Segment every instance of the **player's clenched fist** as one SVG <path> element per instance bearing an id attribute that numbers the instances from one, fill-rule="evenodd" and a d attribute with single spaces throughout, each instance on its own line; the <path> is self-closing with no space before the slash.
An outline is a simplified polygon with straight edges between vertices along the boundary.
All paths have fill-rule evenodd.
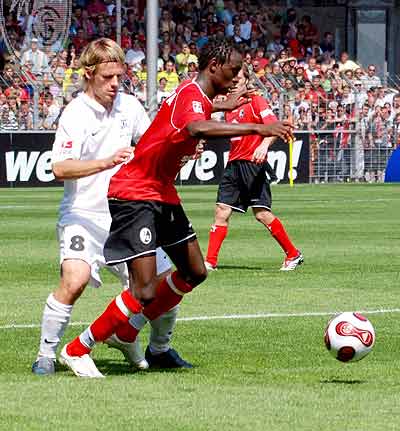
<path id="1" fill-rule="evenodd" d="M 276 136 L 286 141 L 292 138 L 293 130 L 293 124 L 286 120 L 282 121 L 278 121 L 268 124 L 261 124 L 257 125 L 258 127 L 258 133 L 263 136 Z"/>
<path id="2" fill-rule="evenodd" d="M 113 155 L 107 159 L 106 160 L 107 167 L 110 168 L 123 163 L 127 163 L 134 158 L 134 148 L 132 147 L 126 147 L 121 149 L 120 149 Z"/>

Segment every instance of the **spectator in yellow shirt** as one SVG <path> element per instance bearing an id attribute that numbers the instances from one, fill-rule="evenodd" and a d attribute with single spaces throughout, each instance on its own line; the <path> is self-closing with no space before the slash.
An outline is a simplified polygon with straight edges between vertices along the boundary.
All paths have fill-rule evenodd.
<path id="1" fill-rule="evenodd" d="M 181 52 L 177 54 L 176 58 L 177 70 L 178 75 L 185 74 L 187 74 L 188 70 L 188 65 L 189 63 L 193 63 L 198 64 L 198 59 L 196 55 L 191 53 L 190 50 L 189 46 L 187 43 L 183 43 L 182 46 L 182 50 Z"/>
<path id="2" fill-rule="evenodd" d="M 167 61 L 165 66 L 165 70 L 158 73 L 157 78 L 157 79 L 159 83 L 161 78 L 165 78 L 167 81 L 165 88 L 165 91 L 169 92 L 173 92 L 180 82 L 179 77 L 175 70 L 175 66 L 173 62 L 171 61 Z"/>

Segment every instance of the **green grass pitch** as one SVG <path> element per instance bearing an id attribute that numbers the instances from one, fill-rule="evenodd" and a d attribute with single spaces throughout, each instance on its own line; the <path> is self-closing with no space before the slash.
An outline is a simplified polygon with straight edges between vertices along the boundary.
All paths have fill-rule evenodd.
<path id="1" fill-rule="evenodd" d="M 58 282 L 58 252 L 55 234 L 55 225 L 61 189 L 1 189 L 0 198 L 0 430 L 66 430 L 220 431 L 353 430 L 399 430 L 400 368 L 399 278 L 400 235 L 399 231 L 400 195 L 398 185 L 343 184 L 339 185 L 298 185 L 291 189 L 286 185 L 273 186 L 274 212 L 280 217 L 297 246 L 303 251 L 305 263 L 297 272 L 279 273 L 283 256 L 280 248 L 251 214 L 233 216 L 228 236 L 222 248 L 219 271 L 211 274 L 205 282 L 183 300 L 180 318 L 230 316 L 225 319 L 183 320 L 178 322 L 173 343 L 179 352 L 197 366 L 191 371 L 131 373 L 119 352 L 99 345 L 92 354 L 101 371 L 108 376 L 103 380 L 81 380 L 60 366 L 56 377 L 40 378 L 32 375 L 30 368 L 36 354 L 41 315 L 45 299 Z M 359 363 L 343 364 L 332 358 L 323 346 L 323 332 L 330 313 L 346 310 L 384 311 L 367 315 L 375 326 L 377 341 L 373 352 Z M 180 188 L 185 208 L 198 234 L 203 251 L 207 245 L 209 227 L 212 222 L 216 187 L 201 186 Z M 70 340 L 85 327 L 78 322 L 90 322 L 120 290 L 111 275 L 104 274 L 105 286 L 98 290 L 88 288 L 72 313 L 75 325 L 69 328 L 65 340 Z M 141 336 L 144 345 L 148 331 Z"/>

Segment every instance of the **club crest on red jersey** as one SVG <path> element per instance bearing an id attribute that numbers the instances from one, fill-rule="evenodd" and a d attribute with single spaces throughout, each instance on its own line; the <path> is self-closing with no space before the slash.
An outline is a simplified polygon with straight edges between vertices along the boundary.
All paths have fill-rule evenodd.
<path id="1" fill-rule="evenodd" d="M 203 114 L 204 112 L 202 104 L 200 101 L 192 101 L 192 107 L 194 112 L 196 113 Z"/>

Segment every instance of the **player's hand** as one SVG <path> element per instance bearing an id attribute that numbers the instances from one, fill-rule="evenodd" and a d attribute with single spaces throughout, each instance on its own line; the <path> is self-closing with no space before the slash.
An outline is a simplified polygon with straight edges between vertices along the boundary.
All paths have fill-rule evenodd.
<path id="1" fill-rule="evenodd" d="M 252 157 L 252 162 L 257 163 L 255 164 L 260 164 L 264 163 L 267 157 L 269 145 L 269 142 L 265 142 L 265 140 L 264 139 L 263 143 L 258 146 L 255 150 Z"/>
<path id="2" fill-rule="evenodd" d="M 126 147 L 121 149 L 120 149 L 110 157 L 105 160 L 106 164 L 106 168 L 110 169 L 111 168 L 118 165 L 123 163 L 127 163 L 134 158 L 134 148 L 132 147 Z"/>
<path id="3" fill-rule="evenodd" d="M 200 140 L 198 144 L 196 145 L 196 149 L 194 155 L 193 153 L 192 159 L 196 160 L 201 158 L 201 156 L 204 151 L 204 140 Z"/>
<path id="4" fill-rule="evenodd" d="M 282 121 L 277 121 L 269 124 L 265 124 L 259 125 L 259 133 L 263 136 L 276 136 L 282 139 L 287 142 L 291 139 L 293 139 L 293 124 L 287 120 Z"/>

